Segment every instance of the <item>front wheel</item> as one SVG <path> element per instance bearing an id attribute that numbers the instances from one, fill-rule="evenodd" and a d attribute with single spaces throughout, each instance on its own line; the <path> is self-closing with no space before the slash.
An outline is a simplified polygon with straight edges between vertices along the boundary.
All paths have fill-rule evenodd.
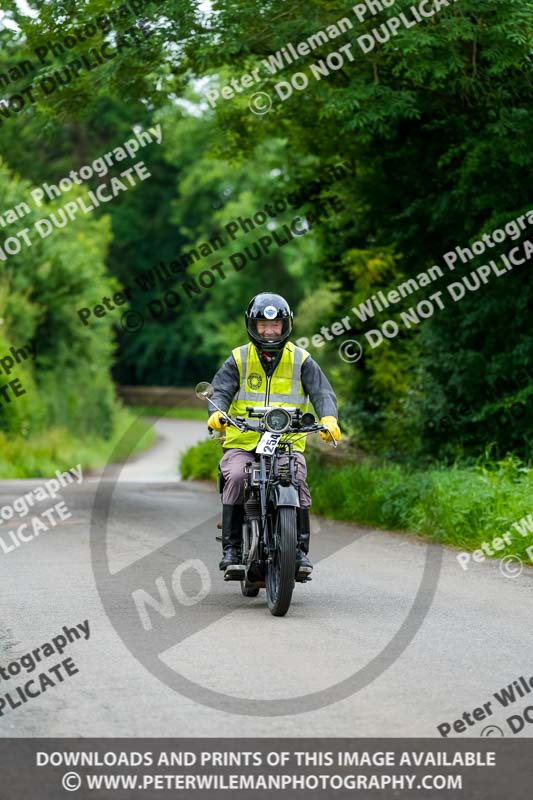
<path id="1" fill-rule="evenodd" d="M 267 563 L 266 572 L 266 588 L 268 605 L 272 616 L 282 616 L 286 614 L 290 606 L 295 582 L 297 531 L 297 520 L 296 509 L 292 507 L 282 507 L 278 508 L 274 520 L 273 542 L 274 548 L 272 560 Z"/>

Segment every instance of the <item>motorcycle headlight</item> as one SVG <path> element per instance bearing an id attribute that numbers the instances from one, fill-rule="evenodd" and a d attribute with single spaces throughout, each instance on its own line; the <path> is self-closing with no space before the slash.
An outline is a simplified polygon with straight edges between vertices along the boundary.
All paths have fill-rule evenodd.
<path id="1" fill-rule="evenodd" d="M 267 412 L 264 417 L 265 426 L 268 431 L 276 433 L 283 433 L 289 428 L 291 421 L 291 415 L 285 410 L 281 408 L 275 408 Z"/>

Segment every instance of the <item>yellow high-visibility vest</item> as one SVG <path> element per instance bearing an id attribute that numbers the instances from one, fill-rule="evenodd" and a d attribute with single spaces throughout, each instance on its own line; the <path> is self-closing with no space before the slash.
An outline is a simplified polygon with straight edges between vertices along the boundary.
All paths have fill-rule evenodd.
<path id="1" fill-rule="evenodd" d="M 308 409 L 309 397 L 305 394 L 301 381 L 301 370 L 303 362 L 309 357 L 310 353 L 288 341 L 285 346 L 280 360 L 271 376 L 267 378 L 255 346 L 251 343 L 235 348 L 232 352 L 239 371 L 240 388 L 234 397 L 228 412 L 231 416 L 247 416 L 246 407 L 281 406 L 299 408 L 304 412 Z M 253 451 L 259 442 L 260 434 L 253 432 L 242 433 L 228 424 L 224 448 L 238 448 Z M 294 449 L 301 452 L 305 450 L 307 436 L 303 436 L 293 443 Z"/>

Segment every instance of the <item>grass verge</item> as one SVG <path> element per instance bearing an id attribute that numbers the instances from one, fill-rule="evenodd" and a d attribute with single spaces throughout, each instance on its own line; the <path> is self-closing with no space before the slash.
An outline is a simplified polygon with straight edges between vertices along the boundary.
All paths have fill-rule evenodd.
<path id="1" fill-rule="evenodd" d="M 208 417 L 206 404 L 205 409 L 201 408 L 175 407 L 175 408 L 151 406 L 128 406 L 134 412 L 143 416 L 151 416 L 161 418 L 177 419 L 203 421 L 207 422 Z"/>
<path id="2" fill-rule="evenodd" d="M 30 439 L 22 437 L 7 437 L 0 432 L 0 479 L 12 479 L 50 477 L 57 469 L 64 470 L 78 464 L 82 465 L 84 471 L 104 466 L 109 459 L 115 447 L 128 429 L 132 426 L 127 438 L 114 456 L 114 461 L 119 462 L 128 458 L 129 442 L 134 441 L 135 445 L 131 455 L 144 451 L 154 443 L 156 434 L 149 424 L 127 409 L 122 408 L 117 411 L 114 435 L 110 440 L 94 438 L 81 440 L 65 429 L 57 427 Z"/>
<path id="3" fill-rule="evenodd" d="M 180 473 L 183 479 L 210 480 L 216 481 L 217 476 L 218 464 L 222 456 L 222 450 L 218 441 L 207 439 L 190 448 L 182 455 L 179 465 Z"/>
<path id="4" fill-rule="evenodd" d="M 420 534 L 434 541 L 469 551 L 479 549 L 484 541 L 491 545 L 493 539 L 508 531 L 512 542 L 494 555 L 517 555 L 527 563 L 531 563 L 525 549 L 533 544 L 533 469 L 528 469 L 511 457 L 499 462 L 486 462 L 477 467 L 435 468 L 423 471 L 409 470 L 402 466 L 392 464 L 372 465 L 367 462 L 354 463 L 341 467 L 324 465 L 317 453 L 307 450 L 306 455 L 308 466 L 308 477 L 313 499 L 313 512 L 331 518 L 376 527 Z M 207 440 L 189 449 L 182 458 L 180 469 L 184 478 L 215 479 L 221 451 L 217 443 Z"/>

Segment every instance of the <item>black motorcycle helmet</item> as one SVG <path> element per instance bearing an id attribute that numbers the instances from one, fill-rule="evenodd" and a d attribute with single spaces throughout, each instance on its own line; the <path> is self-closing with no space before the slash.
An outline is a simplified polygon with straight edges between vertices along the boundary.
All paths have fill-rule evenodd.
<path id="1" fill-rule="evenodd" d="M 266 292 L 255 296 L 250 302 L 245 315 L 247 330 L 250 341 L 262 351 L 267 352 L 278 352 L 282 350 L 292 331 L 293 314 L 286 300 L 278 294 Z M 282 330 L 280 335 L 274 339 L 268 339 L 257 332 L 257 320 L 270 321 L 277 319 L 282 320 Z"/>

